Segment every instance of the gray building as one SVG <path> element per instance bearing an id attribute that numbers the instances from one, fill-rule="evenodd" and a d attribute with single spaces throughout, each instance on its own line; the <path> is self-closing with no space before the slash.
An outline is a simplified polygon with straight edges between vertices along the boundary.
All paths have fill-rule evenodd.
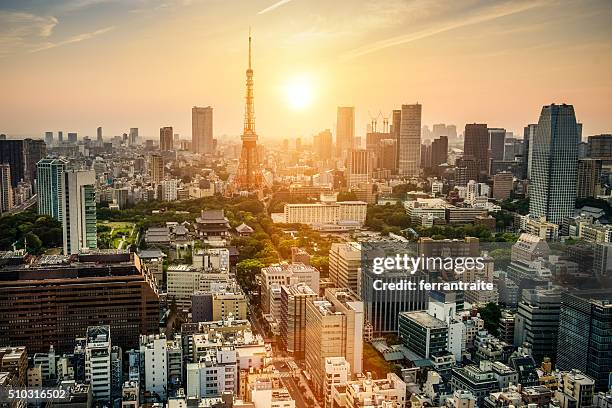
<path id="1" fill-rule="evenodd" d="M 561 296 L 563 292 L 561 288 L 557 287 L 545 288 L 525 289 L 522 293 L 522 298 L 519 303 L 515 319 L 514 342 L 515 346 L 520 346 L 524 343 L 528 343 L 532 349 L 532 355 L 535 361 L 540 363 L 546 356 L 554 360 L 556 354 L 559 319 Z"/>
<path id="2" fill-rule="evenodd" d="M 543 107 L 533 142 L 529 147 L 533 149 L 532 158 L 530 201 L 530 214 L 535 217 L 545 217 L 549 222 L 560 224 L 564 217 L 573 216 L 576 198 L 576 183 L 568 183 L 567 180 L 576 180 L 577 176 L 578 145 L 579 141 L 578 130 L 573 106 L 564 104 L 559 105 L 552 104 Z"/>
<path id="3" fill-rule="evenodd" d="M 429 358 L 433 354 L 440 353 L 447 350 L 448 336 L 448 328 L 445 322 L 436 318 L 424 311 L 417 311 L 413 312 L 403 312 L 399 314 L 399 337 L 408 349 L 412 350 L 422 358 Z"/>
<path id="4" fill-rule="evenodd" d="M 611 349 L 612 341 L 612 291 L 604 289 L 568 292 L 562 297 L 559 322 L 559 330 L 556 368 L 563 370 L 578 369 L 595 380 L 595 386 L 597 390 L 604 390 L 608 387 L 609 374 L 612 370 L 612 353 Z"/>

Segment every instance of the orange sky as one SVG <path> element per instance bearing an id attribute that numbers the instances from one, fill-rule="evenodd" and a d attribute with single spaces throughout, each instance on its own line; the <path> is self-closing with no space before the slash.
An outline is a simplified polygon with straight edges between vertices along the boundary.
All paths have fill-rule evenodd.
<path id="1" fill-rule="evenodd" d="M 242 124 L 248 26 L 253 29 L 256 127 L 261 138 L 310 136 L 328 127 L 334 130 L 336 106 L 356 106 L 356 135 L 364 135 L 370 115 L 386 114 L 403 103 L 423 103 L 423 124 L 453 123 L 461 130 L 466 122 L 483 122 L 519 133 L 525 124 L 537 121 L 542 104 L 573 103 L 586 135 L 612 131 L 612 2 L 539 0 L 523 2 L 408 0 L 371 1 L 239 0 L 166 0 L 68 0 L 64 1 L 10 0 L 0 4 L 0 132 L 13 136 L 41 136 L 45 130 L 78 131 L 80 136 L 94 136 L 96 127 L 102 125 L 106 136 L 120 134 L 130 127 L 139 127 L 141 135 L 157 138 L 160 126 L 173 126 L 182 137 L 191 138 L 191 106 L 214 106 L 215 137 L 238 137 Z M 312 102 L 300 110 L 289 105 L 284 89 L 296 77 L 306 77 L 311 85 Z"/>

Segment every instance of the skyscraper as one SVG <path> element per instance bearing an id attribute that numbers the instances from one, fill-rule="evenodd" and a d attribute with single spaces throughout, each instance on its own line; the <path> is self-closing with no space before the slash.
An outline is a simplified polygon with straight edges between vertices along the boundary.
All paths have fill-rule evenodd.
<path id="1" fill-rule="evenodd" d="M 347 186 L 350 188 L 359 184 L 369 182 L 373 169 L 372 156 L 368 150 L 362 149 L 353 149 L 348 152 L 347 163 Z"/>
<path id="2" fill-rule="evenodd" d="M 33 185 L 36 177 L 36 163 L 46 155 L 46 145 L 43 140 L 23 139 L 24 140 L 10 139 L 8 140 L 0 140 L 0 163 L 5 163 L 10 165 L 11 169 L 11 179 L 12 187 L 16 187 L 20 181 L 26 181 Z"/>
<path id="3" fill-rule="evenodd" d="M 572 181 L 577 179 L 578 145 L 579 141 L 576 124 L 575 114 L 573 106 L 564 104 L 560 105 L 553 104 L 543 107 L 538 124 L 536 133 L 530 148 L 533 149 L 531 176 L 532 185 L 530 189 L 530 215 L 537 217 L 545 217 L 549 222 L 560 224 L 564 217 L 573 216 L 576 198 L 576 183 Z"/>
<path id="4" fill-rule="evenodd" d="M 422 105 L 418 104 L 410 105 L 402 105 L 401 112 L 401 120 L 399 136 L 398 150 L 399 154 L 398 159 L 398 173 L 402 176 L 414 177 L 419 175 L 421 139 L 421 121 Z"/>
<path id="5" fill-rule="evenodd" d="M 41 160 L 37 163 L 38 178 L 37 181 L 38 192 L 37 197 L 38 209 L 38 213 L 49 215 L 61 222 L 63 218 L 61 199 L 63 195 L 64 185 L 64 174 L 68 167 L 68 161 L 61 159 L 46 158 Z"/>
<path id="6" fill-rule="evenodd" d="M 336 157 L 342 157 L 344 153 L 354 147 L 355 139 L 354 123 L 355 119 L 354 107 L 337 107 L 336 142 Z"/>
<path id="7" fill-rule="evenodd" d="M 585 198 L 594 197 L 599 194 L 600 180 L 602 172 L 602 160 L 586 158 L 578 160 L 577 175 L 577 198 Z"/>
<path id="8" fill-rule="evenodd" d="M 469 157 L 473 157 L 476 162 L 478 175 L 478 181 L 486 181 L 489 167 L 489 134 L 487 124 L 465 124 L 464 141 L 464 156 Z"/>
<path id="9" fill-rule="evenodd" d="M 489 143 L 491 155 L 491 159 L 499 161 L 504 160 L 504 151 L 506 135 L 506 129 L 500 128 L 488 128 L 489 138 Z"/>
<path id="10" fill-rule="evenodd" d="M 62 223 L 63 229 L 64 254 L 68 255 L 78 253 L 81 249 L 86 248 L 92 249 L 97 247 L 96 209 L 95 190 L 95 174 L 94 170 L 84 171 L 67 170 L 64 174 L 64 190 L 61 196 L 61 201 L 63 217 Z"/>
<path id="11" fill-rule="evenodd" d="M 562 298 L 560 311 L 556 368 L 563 370 L 577 369 L 596 380 L 596 389 L 603 390 L 607 388 L 609 374 L 612 370 L 612 359 L 610 359 L 610 346 L 612 342 L 612 296 L 609 289 L 597 289 L 599 290 L 574 291 L 566 293 Z"/>
<path id="12" fill-rule="evenodd" d="M 536 362 L 540 363 L 545 357 L 555 360 L 556 356 L 559 321 L 560 306 L 561 298 L 563 291 L 560 287 L 546 288 L 524 289 L 522 292 L 522 297 L 518 305 L 518 309 L 515 320 L 514 345 L 518 347 L 523 345 L 523 343 L 529 343 L 532 349 L 532 355 Z"/>
<path id="13" fill-rule="evenodd" d="M 399 157 L 399 147 L 400 137 L 401 119 L 401 115 L 402 111 L 400 109 L 396 109 L 392 111 L 391 137 L 396 140 L 396 157 L 394 166 L 395 170 L 396 173 L 398 169 Z"/>
<path id="14" fill-rule="evenodd" d="M 327 357 L 344 357 L 350 364 L 353 373 L 360 373 L 362 369 L 363 343 L 364 306 L 357 296 L 347 288 L 328 288 L 325 292 L 325 297 L 321 300 L 308 300 L 306 306 L 306 321 L 305 356 L 307 371 L 311 374 L 315 393 L 324 396 L 325 361 Z"/>
<path id="15" fill-rule="evenodd" d="M 431 148 L 431 163 L 432 167 L 436 167 L 441 164 L 447 163 L 448 157 L 448 136 L 441 136 L 433 141 Z"/>
<path id="16" fill-rule="evenodd" d="M 52 131 L 48 131 L 46 132 L 45 133 L 45 139 L 44 139 L 46 144 L 50 146 L 53 144 L 53 133 Z"/>
<path id="17" fill-rule="evenodd" d="M 242 146 L 238 169 L 234 184 L 235 190 L 245 190 L 250 191 L 257 190 L 263 185 L 263 178 L 258 153 L 257 139 L 258 139 L 255 128 L 253 81 L 253 70 L 251 64 L 251 37 L 249 32 L 249 42 L 248 65 L 246 72 L 246 97 L 245 116 L 243 133 L 241 137 L 242 142 Z"/>
<path id="18" fill-rule="evenodd" d="M 102 128 L 103 127 L 97 127 L 96 133 L 97 135 L 97 140 L 98 142 L 102 142 L 103 141 Z"/>
<path id="19" fill-rule="evenodd" d="M 171 127 L 163 127 L 161 128 L 160 129 L 160 141 L 159 145 L 160 147 L 160 151 L 169 151 L 173 150 L 173 142 L 174 138 L 173 133 L 173 128 Z"/>
<path id="20" fill-rule="evenodd" d="M 151 182 L 156 184 L 161 182 L 164 178 L 164 164 L 163 159 L 161 155 L 150 155 L 149 170 Z"/>
<path id="21" fill-rule="evenodd" d="M 194 106 L 192 109 L 192 149 L 194 153 L 209 154 L 214 153 L 213 144 L 213 108 L 209 106 L 205 107 L 200 107 Z"/>
<path id="22" fill-rule="evenodd" d="M 527 177 L 527 179 L 531 179 L 532 155 L 533 150 L 532 148 L 532 144 L 537 128 L 537 124 L 530 124 L 524 127 L 523 150 L 523 176 Z"/>
<path id="23" fill-rule="evenodd" d="M 132 146 L 136 145 L 138 142 L 138 136 L 139 132 L 138 128 L 130 128 L 129 135 L 129 145 Z"/>
<path id="24" fill-rule="evenodd" d="M 1 214 L 12 209 L 13 205 L 13 194 L 11 182 L 11 172 L 10 165 L 4 163 L 0 165 L 0 214 Z"/>
<path id="25" fill-rule="evenodd" d="M 326 129 L 318 134 L 313 136 L 313 149 L 319 160 L 325 161 L 331 159 L 333 154 L 333 147 L 332 134 L 330 130 Z"/>

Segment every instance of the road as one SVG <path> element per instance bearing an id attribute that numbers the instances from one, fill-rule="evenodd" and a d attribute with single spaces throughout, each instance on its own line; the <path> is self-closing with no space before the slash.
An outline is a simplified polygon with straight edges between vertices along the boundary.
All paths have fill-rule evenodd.
<path id="1" fill-rule="evenodd" d="M 298 381 L 306 388 L 306 392 L 302 393 L 296 380 L 292 375 L 288 367 L 283 362 L 279 361 L 273 364 L 280 373 L 281 380 L 289 392 L 291 396 L 295 401 L 297 408 L 320 408 L 320 407 L 305 381 L 301 375 Z M 305 402 L 306 397 L 310 397 L 310 401 L 314 401 L 314 405 L 309 405 Z"/>
<path id="2" fill-rule="evenodd" d="M 23 203 L 18 206 L 14 207 L 9 211 L 6 214 L 12 215 L 23 211 L 31 207 L 36 204 L 37 200 L 37 196 L 35 193 L 31 198 L 27 200 Z"/>

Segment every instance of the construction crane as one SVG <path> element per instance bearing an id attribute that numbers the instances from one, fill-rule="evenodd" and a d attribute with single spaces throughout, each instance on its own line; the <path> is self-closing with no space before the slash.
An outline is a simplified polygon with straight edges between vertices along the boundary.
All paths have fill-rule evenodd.
<path id="1" fill-rule="evenodd" d="M 373 133 L 377 133 L 378 131 L 377 126 L 379 122 L 380 119 L 382 118 L 383 129 L 382 130 L 383 133 L 387 133 L 388 131 L 389 122 L 389 118 L 383 115 L 381 110 L 379 110 L 378 114 L 374 117 L 368 110 L 368 114 L 370 117 L 371 132 Z"/>

